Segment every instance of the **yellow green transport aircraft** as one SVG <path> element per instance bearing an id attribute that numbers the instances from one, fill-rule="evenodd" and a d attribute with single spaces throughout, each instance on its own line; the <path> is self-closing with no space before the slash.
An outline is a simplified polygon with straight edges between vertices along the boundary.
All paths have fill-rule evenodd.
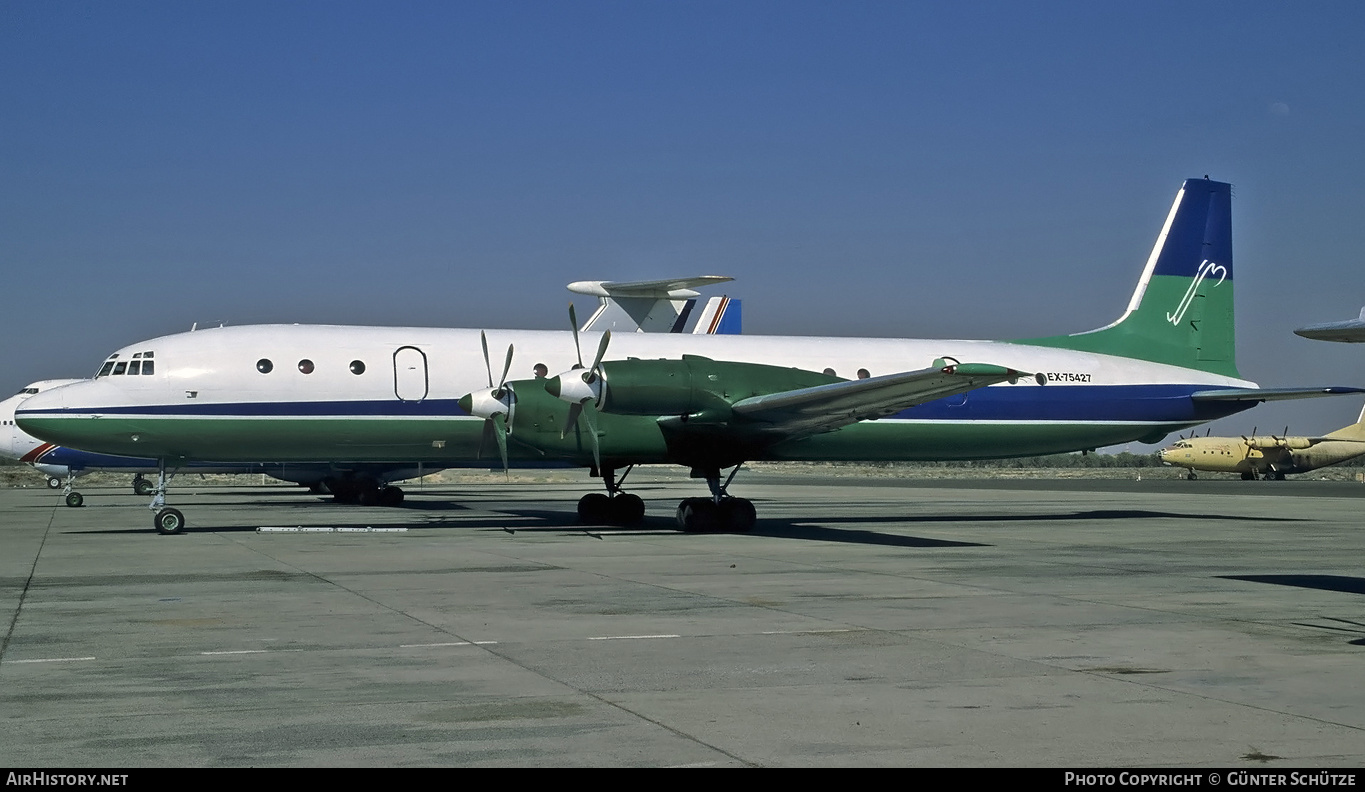
<path id="1" fill-rule="evenodd" d="M 165 504 L 167 475 L 195 461 L 399 463 L 449 468 L 500 459 L 504 466 L 553 464 L 586 468 L 606 486 L 578 501 L 583 522 L 629 524 L 643 519 L 645 504 L 621 485 L 633 465 L 680 464 L 706 483 L 710 495 L 683 499 L 675 513 L 683 531 L 750 530 L 757 519 L 753 502 L 728 492 L 737 471 L 749 461 L 880 461 L 1002 458 L 1084 450 L 1133 442 L 1157 443 L 1167 435 L 1241 411 L 1266 400 L 1363 391 L 1355 388 L 1262 388 L 1240 377 L 1235 362 L 1230 184 L 1203 179 L 1188 179 L 1180 189 L 1125 312 L 1104 328 L 1069 335 L 1001 341 L 588 332 L 585 346 L 598 350 L 586 366 L 575 321 L 573 332 L 389 327 L 262 325 L 198 330 L 130 344 L 109 356 L 95 378 L 39 393 L 17 406 L 18 427 L 41 440 L 85 451 L 157 459 L 160 469 L 151 506 L 156 530 L 167 535 L 184 530 L 184 515 Z M 490 343 L 507 355 L 498 379 L 488 353 Z M 516 356 L 516 370 L 561 374 L 508 381 Z M 971 294 L 948 296 L 970 307 Z"/>

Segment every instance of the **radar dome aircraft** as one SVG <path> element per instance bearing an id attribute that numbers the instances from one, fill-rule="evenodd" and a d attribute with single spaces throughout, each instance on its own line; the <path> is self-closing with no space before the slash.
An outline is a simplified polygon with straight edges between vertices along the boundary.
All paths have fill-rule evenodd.
<path id="1" fill-rule="evenodd" d="M 762 460 L 859 461 L 979 459 L 1056 453 L 1138 442 L 1156 443 L 1168 434 L 1238 412 L 1263 401 L 1363 391 L 1337 387 L 1263 389 L 1239 376 L 1235 362 L 1230 184 L 1203 179 L 1188 179 L 1179 190 L 1127 307 L 1116 321 L 1095 331 L 1007 341 L 590 332 L 582 346 L 598 352 L 585 364 L 575 321 L 570 332 L 396 327 L 266 325 L 219 328 L 165 336 L 123 347 L 108 358 L 111 365 L 153 352 L 156 377 L 111 374 L 35 395 L 18 408 L 19 426 L 43 440 L 93 451 L 156 458 L 162 470 L 151 506 L 158 532 L 183 531 L 185 516 L 165 504 L 165 473 L 191 460 L 302 462 L 330 459 L 447 466 L 500 456 L 505 465 L 558 463 L 588 468 L 606 487 L 579 500 L 580 519 L 629 524 L 644 514 L 642 499 L 623 490 L 622 481 L 633 465 L 680 464 L 707 483 L 709 495 L 679 502 L 676 519 L 684 531 L 748 530 L 757 519 L 754 505 L 728 491 L 743 463 Z M 542 369 L 559 375 L 508 381 L 515 357 L 517 370 Z M 494 377 L 489 345 L 507 351 L 501 377 Z"/>

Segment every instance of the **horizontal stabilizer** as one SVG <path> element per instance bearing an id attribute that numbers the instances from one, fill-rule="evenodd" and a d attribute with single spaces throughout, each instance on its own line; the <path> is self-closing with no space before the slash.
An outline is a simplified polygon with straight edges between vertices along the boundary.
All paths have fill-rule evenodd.
<path id="1" fill-rule="evenodd" d="M 1295 334 L 1309 339 L 1351 343 L 1358 343 L 1365 342 L 1365 308 L 1362 308 L 1359 319 L 1340 322 L 1324 323 L 1311 325 L 1294 330 Z"/>
<path id="2" fill-rule="evenodd" d="M 1190 397 L 1196 401 L 1246 401 L 1253 402 L 1276 401 L 1327 396 L 1365 393 L 1365 389 L 1341 386 L 1327 386 L 1312 388 L 1272 388 L 1268 389 L 1246 388 L 1233 388 L 1206 390 L 1194 392 Z"/>
<path id="3" fill-rule="evenodd" d="M 734 280 L 727 276 L 695 276 L 691 277 L 663 280 L 628 282 L 596 281 L 582 281 L 570 283 L 567 288 L 572 292 L 599 297 L 630 297 L 664 299 L 685 299 L 699 296 L 692 288 L 713 285 Z"/>

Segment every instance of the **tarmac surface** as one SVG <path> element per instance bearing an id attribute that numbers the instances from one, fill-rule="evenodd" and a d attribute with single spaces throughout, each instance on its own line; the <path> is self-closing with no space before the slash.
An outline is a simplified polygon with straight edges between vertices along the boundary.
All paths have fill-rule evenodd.
<path id="1" fill-rule="evenodd" d="M 741 474 L 733 489 L 756 502 L 760 524 L 751 534 L 682 534 L 672 523 L 677 500 L 702 493 L 701 483 L 663 472 L 635 474 L 627 484 L 649 504 L 646 525 L 631 530 L 575 526 L 575 504 L 591 482 L 490 482 L 410 488 L 403 508 L 343 506 L 286 487 L 173 487 L 169 500 L 188 518 L 184 536 L 157 536 L 146 503 L 125 487 L 84 489 L 85 507 L 64 508 L 58 491 L 0 489 L 0 766 L 43 768 L 344 766 L 663 767 L 1358 767 L 1365 766 L 1365 540 L 1361 483 L 1296 481 L 912 481 L 817 475 Z M 259 532 L 259 527 L 406 529 L 388 532 Z"/>

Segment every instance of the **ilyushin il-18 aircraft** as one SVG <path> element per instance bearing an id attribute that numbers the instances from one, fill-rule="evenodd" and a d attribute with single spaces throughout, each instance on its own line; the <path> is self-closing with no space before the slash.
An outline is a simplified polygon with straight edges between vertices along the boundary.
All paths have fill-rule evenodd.
<path id="1" fill-rule="evenodd" d="M 1266 400 L 1362 391 L 1332 387 L 1263 389 L 1239 376 L 1235 362 L 1230 184 L 1204 179 L 1187 180 L 1178 193 L 1125 312 L 1105 328 L 1069 335 L 1006 341 L 589 332 L 550 331 L 275 325 L 224 327 L 155 338 L 116 350 L 95 379 L 36 394 L 18 408 L 19 426 L 46 441 L 104 453 L 156 458 L 162 469 L 151 506 L 158 532 L 183 531 L 185 516 L 165 503 L 166 473 L 191 460 L 418 462 L 438 466 L 501 458 L 504 465 L 557 463 L 588 468 L 606 487 L 578 501 L 583 521 L 629 524 L 644 516 L 644 501 L 621 486 L 632 465 L 679 464 L 706 481 L 710 495 L 682 500 L 677 521 L 684 531 L 749 530 L 757 517 L 753 503 L 728 491 L 742 464 L 757 460 L 870 461 L 979 459 L 1067 452 L 1133 442 L 1157 443 L 1168 434 L 1232 414 Z M 557 374 L 507 381 L 515 357 L 518 369 Z M 508 349 L 498 378 L 490 359 L 489 345 Z M 155 376 L 133 376 L 132 366 L 155 359 Z M 585 365 L 583 347 L 596 352 Z"/>
<path id="2" fill-rule="evenodd" d="M 1243 480 L 1284 480 L 1287 474 L 1299 474 L 1348 461 L 1365 455 L 1365 408 L 1356 423 L 1319 437 L 1289 436 L 1287 427 L 1282 435 L 1259 436 L 1253 428 L 1251 436 L 1231 437 L 1195 437 L 1181 438 L 1171 446 L 1157 453 L 1165 464 L 1188 469 L 1186 479 L 1197 479 L 1196 471 L 1238 473 Z"/>

